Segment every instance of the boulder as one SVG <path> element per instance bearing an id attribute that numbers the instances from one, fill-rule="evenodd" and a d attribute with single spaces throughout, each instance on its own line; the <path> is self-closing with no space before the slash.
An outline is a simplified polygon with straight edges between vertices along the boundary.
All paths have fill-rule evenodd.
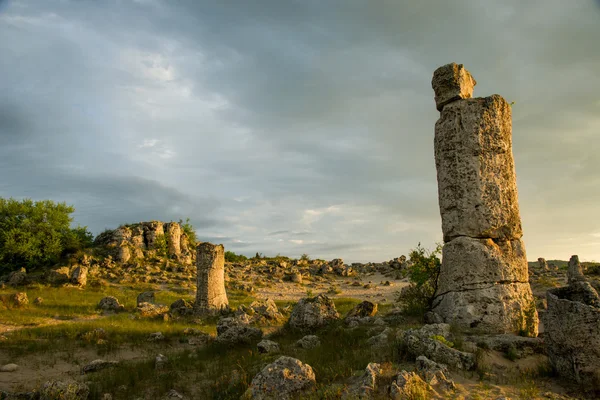
<path id="1" fill-rule="evenodd" d="M 342 400 L 364 399 L 368 399 L 372 398 L 374 393 L 377 388 L 378 380 L 382 373 L 381 365 L 377 363 L 369 363 L 363 373 L 355 383 L 350 385 L 349 387 L 342 396 Z"/>
<path id="2" fill-rule="evenodd" d="M 140 293 L 137 297 L 137 301 L 136 303 L 138 307 L 143 303 L 149 303 L 153 304 L 155 301 L 155 292 L 153 291 L 145 291 L 147 292 Z"/>
<path id="3" fill-rule="evenodd" d="M 546 292 L 547 310 L 543 315 L 544 337 L 549 358 L 553 366 L 560 375 L 590 388 L 597 384 L 600 371 L 600 307 L 580 301 L 586 298 L 587 294 L 578 293 L 574 287 L 552 289 Z M 584 283 L 576 280 L 575 283 Z M 597 304 L 594 298 L 592 303 Z"/>
<path id="4" fill-rule="evenodd" d="M 432 80 L 432 86 L 434 90 L 436 107 L 438 111 L 442 111 L 445 105 L 454 101 L 461 99 L 467 99 L 472 97 L 474 88 L 477 83 L 470 73 L 464 68 L 463 64 L 451 63 L 438 68 L 434 73 Z"/>
<path id="5" fill-rule="evenodd" d="M 184 299 L 178 299 L 170 305 L 170 311 L 172 314 L 179 315 L 192 315 L 194 312 L 193 304 L 188 301 Z"/>
<path id="6" fill-rule="evenodd" d="M 217 328 L 217 342 L 234 344 L 237 343 L 242 343 L 247 344 L 258 341 L 262 338 L 263 334 L 262 330 L 258 328 L 250 326 L 247 318 L 233 317 L 228 317 L 226 318 L 222 318 L 218 321 Z"/>
<path id="7" fill-rule="evenodd" d="M 321 343 L 319 337 L 315 335 L 306 335 L 300 339 L 296 342 L 296 346 L 300 347 L 304 349 L 312 349 L 317 347 L 321 345 Z"/>
<path id="8" fill-rule="evenodd" d="M 12 363 L 11 364 L 7 364 L 0 367 L 0 372 L 13 372 L 17 371 L 19 365 Z"/>
<path id="9" fill-rule="evenodd" d="M 103 311 L 114 312 L 119 312 L 124 310 L 124 306 L 120 304 L 117 298 L 113 296 L 108 296 L 101 299 L 97 307 L 99 309 Z"/>
<path id="10" fill-rule="evenodd" d="M 44 384 L 40 390 L 40 400 L 86 400 L 89 395 L 89 389 L 86 384 L 73 381 L 49 381 Z"/>
<path id="11" fill-rule="evenodd" d="M 426 325 L 419 329 L 410 329 L 405 331 L 403 335 L 403 341 L 407 351 L 416 357 L 423 355 L 433 361 L 447 365 L 452 368 L 460 370 L 471 370 L 475 365 L 475 355 L 471 353 L 463 352 L 450 347 L 446 343 L 451 342 L 450 325 L 446 324 L 434 324 Z"/>
<path id="12" fill-rule="evenodd" d="M 87 286 L 88 267 L 82 266 L 77 266 L 73 271 L 71 275 L 71 283 L 78 286 L 83 287 Z"/>
<path id="13" fill-rule="evenodd" d="M 345 318 L 347 319 L 352 318 L 356 318 L 371 317 L 377 314 L 378 305 L 368 301 L 363 301 L 355 306 L 351 311 L 349 311 Z"/>
<path id="14" fill-rule="evenodd" d="M 303 393 L 314 390 L 316 383 L 315 375 L 311 367 L 294 358 L 283 356 L 272 363 L 264 367 L 253 379 L 248 390 L 244 396 L 247 399 L 260 400 L 289 400 L 301 398 Z"/>
<path id="15" fill-rule="evenodd" d="M 297 303 L 293 309 L 289 319 L 289 325 L 292 329 L 303 330 L 310 330 L 324 326 L 331 322 L 339 319 L 339 315 L 332 300 L 326 296 L 321 294 L 315 297 L 302 299 Z"/>
<path id="16" fill-rule="evenodd" d="M 20 269 L 22 270 L 12 272 L 8 275 L 7 284 L 14 287 L 18 286 L 22 286 L 26 284 L 27 282 L 27 277 L 26 272 L 24 268 Z"/>
<path id="17" fill-rule="evenodd" d="M 429 394 L 432 390 L 429 384 L 423 381 L 419 375 L 414 372 L 401 371 L 396 377 L 390 386 L 390 396 L 392 400 L 424 399 L 429 398 Z"/>
<path id="18" fill-rule="evenodd" d="M 424 356 L 419 356 L 416 360 L 416 368 L 420 376 L 430 385 L 442 385 L 446 390 L 455 389 L 455 385 L 453 381 L 448 378 L 449 373 L 446 365 L 437 363 Z"/>
<path id="19" fill-rule="evenodd" d="M 110 368 L 114 367 L 120 363 L 117 361 L 108 361 L 100 359 L 97 359 L 82 367 L 82 374 L 85 374 L 95 372 L 109 368 Z"/>
<path id="20" fill-rule="evenodd" d="M 280 347 L 278 343 L 270 340 L 263 339 L 257 344 L 258 352 L 261 353 L 265 354 L 276 353 L 280 351 Z"/>
<path id="21" fill-rule="evenodd" d="M 24 292 L 19 292 L 14 294 L 10 297 L 10 299 L 12 304 L 16 307 L 23 307 L 29 304 L 28 295 Z"/>

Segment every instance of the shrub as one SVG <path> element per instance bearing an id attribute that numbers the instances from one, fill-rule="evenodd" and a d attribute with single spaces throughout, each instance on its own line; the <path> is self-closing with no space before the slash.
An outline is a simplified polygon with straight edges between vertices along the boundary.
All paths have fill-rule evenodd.
<path id="1" fill-rule="evenodd" d="M 243 255 L 239 255 L 231 251 L 226 251 L 225 254 L 225 261 L 228 262 L 242 262 L 247 260 L 247 257 Z"/>
<path id="2" fill-rule="evenodd" d="M 306 254 L 302 254 L 300 258 L 300 260 L 309 262 L 310 261 L 310 257 Z"/>
<path id="3" fill-rule="evenodd" d="M 397 300 L 403 304 L 405 313 L 411 315 L 422 315 L 427 311 L 431 309 L 432 303 L 437 287 L 437 281 L 441 265 L 441 261 L 438 256 L 441 252 L 441 245 L 438 244 L 434 250 L 430 251 L 426 249 L 419 243 L 415 249 L 410 251 L 408 264 L 407 275 L 412 283 L 400 291 Z"/>
<path id="4" fill-rule="evenodd" d="M 166 257 L 168 252 L 168 243 L 166 235 L 162 234 L 164 235 L 157 235 L 154 241 L 153 247 L 156 251 L 156 254 L 159 256 Z"/>
<path id="5" fill-rule="evenodd" d="M 179 224 L 180 224 L 184 233 L 185 233 L 192 248 L 195 248 L 197 243 L 197 237 L 196 232 L 192 225 L 191 226 L 190 220 L 188 217 L 184 223 L 183 220 L 179 219 Z"/>
<path id="6" fill-rule="evenodd" d="M 74 208 L 64 203 L 56 203 L 50 200 L 36 201 L 29 199 L 21 200 L 0 198 L 0 270 L 10 271 L 25 265 L 30 268 L 48 265 L 56 262 L 67 253 L 75 252 L 91 245 L 93 235 L 84 227 L 70 228 Z"/>

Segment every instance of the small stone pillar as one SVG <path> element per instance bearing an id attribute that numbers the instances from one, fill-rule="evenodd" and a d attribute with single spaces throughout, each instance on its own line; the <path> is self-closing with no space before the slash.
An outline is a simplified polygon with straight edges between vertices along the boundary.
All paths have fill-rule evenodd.
<path id="1" fill-rule="evenodd" d="M 197 245 L 197 288 L 195 308 L 196 313 L 201 314 L 206 314 L 215 313 L 228 308 L 228 301 L 225 289 L 224 270 L 224 249 L 223 245 L 215 245 L 205 242 Z"/>
<path id="2" fill-rule="evenodd" d="M 549 268 L 547 262 L 544 258 L 538 258 L 538 264 L 540 268 L 540 270 L 545 271 L 549 270 Z"/>
<path id="3" fill-rule="evenodd" d="M 567 273 L 568 283 L 570 285 L 578 281 L 585 281 L 585 277 L 578 257 L 577 255 L 572 255 L 569 261 Z"/>

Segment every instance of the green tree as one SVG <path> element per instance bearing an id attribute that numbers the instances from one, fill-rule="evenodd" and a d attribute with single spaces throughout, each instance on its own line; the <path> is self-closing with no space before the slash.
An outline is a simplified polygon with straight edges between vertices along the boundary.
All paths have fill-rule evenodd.
<path id="1" fill-rule="evenodd" d="M 409 255 L 407 274 L 411 282 L 410 285 L 402 289 L 398 297 L 398 301 L 404 304 L 404 309 L 407 314 L 414 315 L 422 315 L 431 308 L 435 293 L 437 289 L 437 282 L 440 271 L 441 259 L 437 256 L 441 254 L 442 246 L 438 244 L 434 250 L 430 251 L 426 249 L 419 243 L 415 249 L 412 249 Z"/>
<path id="2" fill-rule="evenodd" d="M 225 261 L 228 262 L 242 262 L 247 260 L 247 257 L 243 255 L 239 255 L 231 251 L 226 251 L 224 257 L 225 255 Z"/>
<path id="3" fill-rule="evenodd" d="M 190 245 L 191 245 L 194 249 L 197 243 L 197 237 L 196 232 L 191 223 L 189 218 L 186 218 L 186 221 L 184 222 L 180 218 L 179 223 L 182 228 L 188 239 Z"/>
<path id="4" fill-rule="evenodd" d="M 67 251 L 75 251 L 91 244 L 92 238 L 86 227 L 70 228 L 74 207 L 63 203 L 56 203 L 50 200 L 34 201 L 27 199 L 21 200 L 0 198 L 0 269 L 8 271 L 24 266 L 32 268 L 57 262 Z"/>

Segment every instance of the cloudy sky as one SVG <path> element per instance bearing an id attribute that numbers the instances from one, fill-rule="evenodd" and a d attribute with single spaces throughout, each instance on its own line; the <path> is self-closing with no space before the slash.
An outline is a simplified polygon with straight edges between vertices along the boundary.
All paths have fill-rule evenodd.
<path id="1" fill-rule="evenodd" d="M 501 2 L 490 0 L 340 0 L 264 1 L 145 0 L 0 0 L 0 196 L 65 201 L 76 206 L 75 221 L 96 233 L 130 221 L 191 219 L 201 239 L 218 242 L 235 252 L 298 255 L 359 261 L 383 261 L 406 253 L 419 242 L 430 248 L 442 238 L 433 150 L 434 125 L 437 117 L 430 80 L 436 67 L 451 62 L 463 63 L 477 79 L 476 96 L 498 93 L 513 102 L 514 145 L 521 211 L 529 260 L 539 257 L 567 259 L 572 253 L 584 260 L 600 259 L 600 0 L 509 0 Z"/>

